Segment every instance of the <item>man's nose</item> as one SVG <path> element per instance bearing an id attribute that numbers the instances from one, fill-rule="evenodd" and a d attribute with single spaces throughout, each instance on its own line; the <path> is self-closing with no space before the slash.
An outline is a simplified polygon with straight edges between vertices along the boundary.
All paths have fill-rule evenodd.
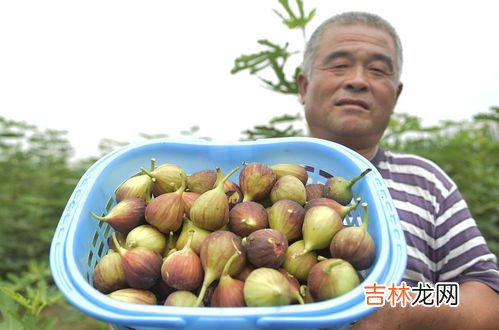
<path id="1" fill-rule="evenodd" d="M 345 83 L 345 88 L 350 91 L 356 92 L 360 92 L 365 91 L 368 89 L 368 82 L 366 73 L 364 69 L 360 66 L 355 66 L 357 67 L 352 68 L 346 78 Z"/>

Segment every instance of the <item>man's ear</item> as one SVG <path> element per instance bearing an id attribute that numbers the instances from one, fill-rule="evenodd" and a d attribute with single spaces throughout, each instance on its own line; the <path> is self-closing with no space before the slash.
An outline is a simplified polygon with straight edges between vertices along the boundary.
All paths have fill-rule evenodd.
<path id="1" fill-rule="evenodd" d="M 396 93 L 397 101 L 403 89 L 403 83 L 401 82 L 400 81 L 397 89 L 397 95 Z"/>
<path id="2" fill-rule="evenodd" d="M 308 85 L 308 80 L 306 76 L 303 72 L 300 72 L 298 75 L 297 80 L 297 84 L 299 96 L 299 99 L 301 104 L 305 104 L 305 99 L 307 91 Z"/>

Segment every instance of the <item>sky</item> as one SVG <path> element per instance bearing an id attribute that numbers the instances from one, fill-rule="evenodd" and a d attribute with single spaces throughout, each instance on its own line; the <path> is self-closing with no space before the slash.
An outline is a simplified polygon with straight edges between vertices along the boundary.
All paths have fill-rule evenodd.
<path id="1" fill-rule="evenodd" d="M 254 76 L 245 71 L 237 74 L 230 73 L 237 56 L 262 51 L 256 40 L 267 39 L 281 45 L 289 41 L 289 49 L 298 52 L 289 60 L 289 73 L 300 63 L 304 40 L 301 31 L 287 29 L 272 9 L 282 10 L 277 0 L 161 1 L 94 1 L 32 1 L 0 1 L 0 117 L 36 125 L 40 129 L 55 129 L 67 131 L 66 136 L 75 150 L 75 159 L 99 155 L 98 146 L 102 139 L 130 142 L 142 140 L 140 134 L 166 134 L 173 138 L 183 137 L 182 132 L 194 126 L 201 127 L 196 136 L 206 136 L 216 141 L 235 141 L 242 137 L 241 132 L 256 125 L 265 124 L 273 117 L 304 112 L 296 96 L 280 94 L 269 90 Z M 431 125 L 443 120 L 464 120 L 499 104 L 499 44 L 497 40 L 497 13 L 492 1 L 364 1 L 304 0 L 306 11 L 316 8 L 316 15 L 307 28 L 306 37 L 328 16 L 351 10 L 369 11 L 385 18 L 397 29 L 403 44 L 404 66 L 401 79 L 405 85 L 396 110 L 422 118 L 424 124 Z M 296 1 L 290 0 L 294 9 Z"/>

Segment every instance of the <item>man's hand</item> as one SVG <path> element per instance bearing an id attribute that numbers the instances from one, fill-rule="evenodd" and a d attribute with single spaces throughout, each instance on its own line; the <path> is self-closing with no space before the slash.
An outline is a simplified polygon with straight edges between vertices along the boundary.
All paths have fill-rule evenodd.
<path id="1" fill-rule="evenodd" d="M 446 305 L 442 305 L 439 307 L 427 307 L 419 305 L 402 307 L 398 306 L 392 308 L 389 304 L 382 307 L 372 314 L 352 325 L 349 329 L 353 330 L 402 329 L 429 329 L 448 330 L 463 329 L 470 330 L 475 329 L 479 330 L 492 329 L 497 329 L 499 324 L 499 294 L 486 285 L 476 281 L 468 281 L 460 284 L 459 299 L 459 306 L 453 307 Z"/>

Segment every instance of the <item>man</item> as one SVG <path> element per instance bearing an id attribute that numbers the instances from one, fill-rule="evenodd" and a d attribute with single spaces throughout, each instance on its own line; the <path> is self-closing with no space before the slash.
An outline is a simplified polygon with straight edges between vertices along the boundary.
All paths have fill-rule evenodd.
<path id="1" fill-rule="evenodd" d="M 438 307 L 429 307 L 421 305 L 391 308 L 388 303 L 372 314 L 352 325 L 352 329 L 497 329 L 499 322 L 499 273 L 497 269 L 496 258 L 489 250 L 455 184 L 439 167 L 429 161 L 413 155 L 404 155 L 379 149 L 378 143 L 386 128 L 403 86 L 400 80 L 402 64 L 402 48 L 399 38 L 391 25 L 378 16 L 366 13 L 351 12 L 332 17 L 321 25 L 312 36 L 306 49 L 301 73 L 298 78 L 300 99 L 304 106 L 306 118 L 311 136 L 340 143 L 356 151 L 372 162 L 383 176 L 395 203 L 407 241 L 408 257 L 407 268 L 403 279 L 408 285 L 415 286 L 419 283 L 459 282 L 459 307 L 444 305 Z"/>

